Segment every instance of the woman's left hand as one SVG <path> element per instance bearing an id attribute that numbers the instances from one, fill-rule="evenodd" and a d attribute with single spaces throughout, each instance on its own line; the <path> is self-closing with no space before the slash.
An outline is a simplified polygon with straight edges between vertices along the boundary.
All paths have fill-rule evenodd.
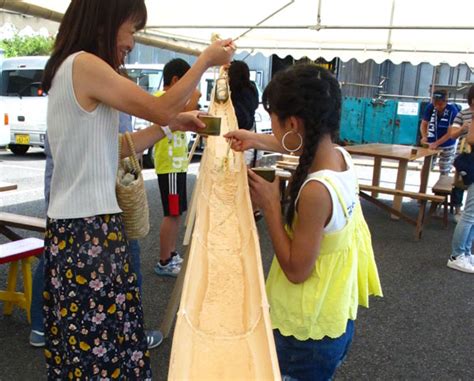
<path id="1" fill-rule="evenodd" d="M 249 168 L 248 173 L 250 192 L 252 201 L 256 207 L 262 209 L 264 212 L 268 210 L 273 207 L 277 207 L 280 208 L 280 196 L 279 181 L 278 177 L 271 183 L 261 177 L 254 172 Z"/>
<path id="2" fill-rule="evenodd" d="M 189 111 L 187 112 L 183 112 L 178 114 L 175 118 L 171 120 L 169 124 L 169 128 L 173 131 L 190 131 L 197 132 L 200 128 L 204 128 L 205 124 L 197 117 L 204 113 L 197 111 Z"/>

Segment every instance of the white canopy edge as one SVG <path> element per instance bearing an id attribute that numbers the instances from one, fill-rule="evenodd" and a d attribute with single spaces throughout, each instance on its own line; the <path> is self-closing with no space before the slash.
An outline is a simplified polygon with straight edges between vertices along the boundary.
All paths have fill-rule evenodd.
<path id="1" fill-rule="evenodd" d="M 380 63 L 389 60 L 394 63 L 410 62 L 415 65 L 425 62 L 435 65 L 446 63 L 452 66 L 464 63 L 474 69 L 474 46 L 473 42 L 474 26 L 456 24 L 456 17 L 431 21 L 429 17 L 438 6 L 430 1 L 425 4 L 427 14 L 423 17 L 405 12 L 411 3 L 407 0 L 401 0 L 397 5 L 404 16 L 396 25 L 393 21 L 395 0 L 391 0 L 392 8 L 390 21 L 386 20 L 388 0 L 373 2 L 369 0 L 360 0 L 360 14 L 354 16 L 352 8 L 334 15 L 329 12 L 332 2 L 315 1 L 319 6 L 327 9 L 326 24 L 321 24 L 319 18 L 316 26 L 281 22 L 288 19 L 297 20 L 294 16 L 303 10 L 309 0 L 292 1 L 279 8 L 277 3 L 259 5 L 267 17 L 257 22 L 253 23 L 259 17 L 250 12 L 245 24 L 236 24 L 243 20 L 241 16 L 220 17 L 215 24 L 205 22 L 215 18 L 210 15 L 200 13 L 201 17 L 197 22 L 193 16 L 198 8 L 191 9 L 187 12 L 176 14 L 176 9 L 181 9 L 184 1 L 176 0 L 169 3 L 147 1 L 149 12 L 149 21 L 144 31 L 136 34 L 136 42 L 191 55 L 198 55 L 208 44 L 211 34 L 217 32 L 223 37 L 232 36 L 237 39 L 238 52 L 253 54 L 261 53 L 267 56 L 275 54 L 282 58 L 290 55 L 297 59 L 304 57 L 315 59 L 321 57 L 329 61 L 336 57 L 345 62 L 355 58 L 359 63 L 371 60 Z M 59 22 L 70 0 L 0 0 L 0 7 L 8 10 Z M 207 1 L 206 4 L 186 3 L 188 7 L 204 7 L 213 1 Z M 467 0 L 453 0 L 453 6 L 465 4 Z M 457 9 L 458 17 L 469 10 Z M 369 11 L 362 9 L 368 4 L 373 8 Z M 355 4 L 351 1 L 344 4 L 348 7 Z M 363 18 L 367 12 L 373 12 L 368 17 Z M 268 16 L 272 8 L 278 9 Z M 172 22 L 183 19 L 181 23 Z"/>

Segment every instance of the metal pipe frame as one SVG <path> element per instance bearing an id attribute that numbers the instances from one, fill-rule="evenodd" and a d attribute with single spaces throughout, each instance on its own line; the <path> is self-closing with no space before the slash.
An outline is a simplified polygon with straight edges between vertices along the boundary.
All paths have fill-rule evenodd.
<path id="1" fill-rule="evenodd" d="M 342 86 L 350 86 L 365 87 L 370 88 L 383 89 L 383 85 L 376 85 L 359 83 L 347 82 L 342 81 L 340 84 Z"/>
<path id="2" fill-rule="evenodd" d="M 256 26 L 248 25 L 148 25 L 146 29 L 214 29 L 265 29 L 272 30 L 276 29 L 287 30 L 305 30 L 309 29 L 318 30 L 380 30 L 425 30 L 429 31 L 436 30 L 474 30 L 474 26 L 424 26 L 414 25 L 410 26 L 394 25 L 393 26 L 387 25 L 370 26 L 354 25 L 275 25 L 260 25 Z"/>

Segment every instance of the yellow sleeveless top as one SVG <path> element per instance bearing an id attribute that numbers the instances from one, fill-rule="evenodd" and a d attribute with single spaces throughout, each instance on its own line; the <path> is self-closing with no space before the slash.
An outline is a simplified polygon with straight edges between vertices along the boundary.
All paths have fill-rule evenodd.
<path id="1" fill-rule="evenodd" d="M 279 330 L 283 336 L 293 336 L 300 340 L 313 339 L 318 340 L 326 336 L 336 338 L 344 334 L 348 320 L 356 320 L 358 305 L 369 307 L 369 295 L 383 296 L 373 251 L 370 232 L 363 215 L 360 202 L 357 202 L 351 217 L 339 190 L 328 177 L 320 177 L 334 189 L 348 221 L 341 230 L 324 234 L 319 254 L 312 273 L 305 282 L 298 284 L 291 283 L 282 270 L 275 256 L 267 279 L 266 288 L 270 306 L 270 314 L 273 328 Z M 292 239 L 292 231 L 286 226 L 287 233 Z M 295 222 L 297 217 L 295 212 Z"/>

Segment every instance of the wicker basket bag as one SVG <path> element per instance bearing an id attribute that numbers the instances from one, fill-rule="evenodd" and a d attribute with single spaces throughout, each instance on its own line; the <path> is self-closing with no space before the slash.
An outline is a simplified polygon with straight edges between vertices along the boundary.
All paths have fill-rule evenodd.
<path id="1" fill-rule="evenodd" d="M 122 215 L 127 236 L 128 239 L 136 239 L 145 237 L 148 233 L 150 228 L 149 221 L 149 211 L 146 191 L 140 165 L 136 153 L 134 144 L 130 134 L 127 131 L 124 135 L 120 135 L 119 142 L 119 167 L 116 182 L 116 194 L 118 203 L 123 212 Z M 127 141 L 132 153 L 130 157 L 120 160 L 123 138 Z"/>

